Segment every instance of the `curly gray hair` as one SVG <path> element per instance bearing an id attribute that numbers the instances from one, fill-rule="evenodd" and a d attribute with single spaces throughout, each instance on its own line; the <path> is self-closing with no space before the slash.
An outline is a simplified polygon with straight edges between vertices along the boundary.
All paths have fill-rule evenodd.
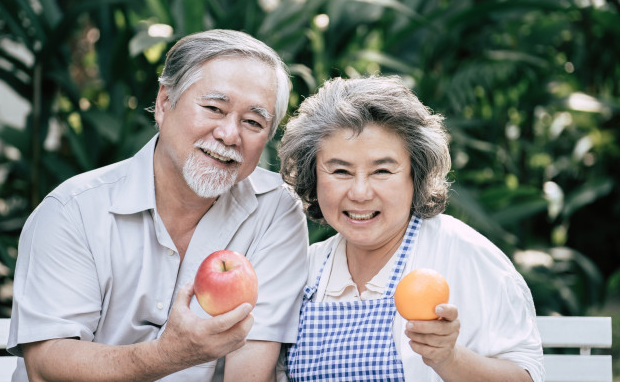
<path id="1" fill-rule="evenodd" d="M 403 139 L 410 158 L 414 191 L 411 213 L 427 218 L 440 214 L 445 210 L 449 185 L 447 178 L 451 165 L 448 143 L 449 137 L 442 123 L 443 117 L 430 111 L 397 76 L 374 76 L 358 79 L 348 79 L 336 78 L 325 82 L 316 94 L 304 100 L 293 117 L 287 124 L 279 149 L 281 165 L 280 172 L 284 179 L 302 199 L 307 216 L 314 221 L 326 224 L 317 199 L 316 157 L 323 140 L 341 129 L 349 129 L 359 135 L 368 124 L 381 126 L 394 132 Z"/>
<path id="2" fill-rule="evenodd" d="M 202 66 L 206 61 L 219 57 L 241 56 L 258 59 L 271 67 L 275 70 L 277 81 L 277 90 L 275 110 L 275 116 L 271 122 L 269 138 L 273 138 L 278 125 L 285 115 L 288 108 L 288 102 L 290 94 L 289 72 L 279 55 L 270 47 L 250 35 L 243 32 L 231 30 L 215 29 L 192 34 L 181 39 L 168 51 L 163 72 L 159 79 L 160 85 L 167 87 L 172 109 L 185 90 L 201 78 L 202 74 Z"/>

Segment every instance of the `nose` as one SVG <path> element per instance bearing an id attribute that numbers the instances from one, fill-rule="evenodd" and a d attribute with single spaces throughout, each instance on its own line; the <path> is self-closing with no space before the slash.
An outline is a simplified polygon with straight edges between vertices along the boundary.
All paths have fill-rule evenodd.
<path id="1" fill-rule="evenodd" d="M 361 202 L 366 201 L 372 199 L 373 195 L 373 191 L 372 186 L 368 178 L 363 176 L 356 176 L 353 180 L 347 196 L 354 201 Z"/>
<path id="2" fill-rule="evenodd" d="M 241 141 L 240 130 L 241 127 L 239 122 L 232 116 L 227 116 L 226 118 L 222 119 L 216 128 L 214 129 L 213 134 L 214 138 L 220 141 L 228 146 L 236 146 L 240 145 Z"/>

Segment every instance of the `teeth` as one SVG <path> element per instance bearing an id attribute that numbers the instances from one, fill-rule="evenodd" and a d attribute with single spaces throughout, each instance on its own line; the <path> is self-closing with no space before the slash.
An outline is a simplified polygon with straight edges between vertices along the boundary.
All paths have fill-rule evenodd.
<path id="1" fill-rule="evenodd" d="M 204 153 L 220 161 L 227 163 L 233 161 L 231 158 L 221 156 L 216 153 L 206 150 L 208 151 L 203 150 Z"/>
<path id="2" fill-rule="evenodd" d="M 350 212 L 349 212 L 347 213 L 350 218 L 356 220 L 368 220 L 374 217 L 375 215 L 374 211 L 366 214 L 358 214 Z"/>

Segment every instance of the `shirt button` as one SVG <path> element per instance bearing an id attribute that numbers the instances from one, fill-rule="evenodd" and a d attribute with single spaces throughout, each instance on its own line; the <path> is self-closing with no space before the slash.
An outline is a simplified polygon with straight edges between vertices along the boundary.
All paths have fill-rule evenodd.
<path id="1" fill-rule="evenodd" d="M 162 302 L 158 302 L 157 304 L 157 308 L 160 310 L 162 310 L 164 306 Z"/>
<path id="2" fill-rule="evenodd" d="M 169 256 L 173 256 L 175 253 L 176 252 L 172 249 L 168 249 L 168 254 Z"/>

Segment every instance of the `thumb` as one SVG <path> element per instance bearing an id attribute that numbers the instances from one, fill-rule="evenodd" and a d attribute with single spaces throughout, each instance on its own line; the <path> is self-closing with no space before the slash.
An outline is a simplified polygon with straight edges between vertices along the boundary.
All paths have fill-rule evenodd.
<path id="1" fill-rule="evenodd" d="M 458 312 L 457 308 L 453 305 L 449 304 L 438 304 L 435 309 L 435 313 L 442 319 L 448 321 L 453 321 L 457 319 L 458 317 Z"/>
<path id="2" fill-rule="evenodd" d="M 214 327 L 214 330 L 219 333 L 224 332 L 231 328 L 235 325 L 243 320 L 248 316 L 252 309 L 252 305 L 248 303 L 243 303 L 234 309 L 228 312 L 215 316 L 211 317 L 211 323 Z"/>
<path id="3" fill-rule="evenodd" d="M 191 298 L 194 294 L 193 281 L 186 284 L 182 287 L 179 290 L 175 301 L 174 304 L 183 307 L 189 307 L 191 299 Z"/>

